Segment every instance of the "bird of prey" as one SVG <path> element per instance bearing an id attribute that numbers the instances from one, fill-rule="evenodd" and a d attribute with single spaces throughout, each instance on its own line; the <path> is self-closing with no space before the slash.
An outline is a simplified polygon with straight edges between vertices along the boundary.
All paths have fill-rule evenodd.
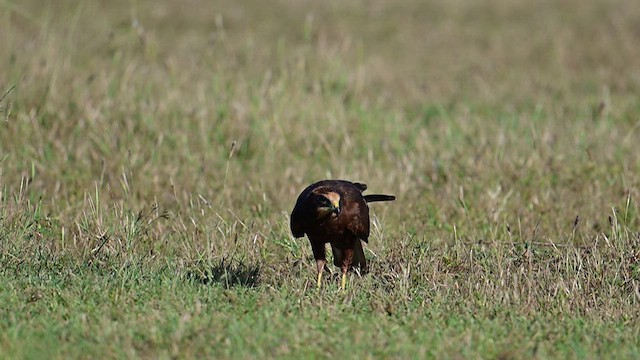
<path id="1" fill-rule="evenodd" d="M 370 228 L 369 209 L 367 203 L 381 201 L 394 201 L 396 196 L 375 194 L 371 195 L 362 195 L 367 188 L 365 184 L 341 180 L 322 180 L 307 187 L 299 196 L 290 218 L 290 227 L 294 237 L 299 238 L 306 234 L 310 242 L 317 267 L 317 287 L 321 286 L 322 275 L 326 262 L 325 244 L 330 242 L 335 266 L 341 267 L 342 273 L 342 290 L 346 285 L 346 273 L 353 264 L 363 270 L 367 267 L 361 241 L 368 242 Z"/>

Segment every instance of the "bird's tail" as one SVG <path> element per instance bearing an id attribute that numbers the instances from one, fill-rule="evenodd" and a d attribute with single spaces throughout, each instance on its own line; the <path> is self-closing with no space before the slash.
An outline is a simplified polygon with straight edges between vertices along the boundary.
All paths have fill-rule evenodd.
<path id="1" fill-rule="evenodd" d="M 369 203 L 373 202 L 392 201 L 396 199 L 396 197 L 392 195 L 375 194 L 371 194 L 369 195 L 364 195 L 364 197 L 365 201 Z"/>

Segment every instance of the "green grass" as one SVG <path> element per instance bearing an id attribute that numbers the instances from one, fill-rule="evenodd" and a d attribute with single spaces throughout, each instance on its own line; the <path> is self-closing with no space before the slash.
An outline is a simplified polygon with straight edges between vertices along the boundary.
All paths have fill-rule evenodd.
<path id="1" fill-rule="evenodd" d="M 529 4 L 500 0 L 480 3 L 403 1 L 399 2 L 189 2 L 43 2 L 0 0 L 0 305 L 0 358 L 308 358 L 331 357 L 364 358 L 634 358 L 640 356 L 640 212 L 640 98 L 640 44 L 637 39 L 640 11 L 632 1 L 570 1 Z M 287 218 L 301 189 L 321 178 L 343 178 L 367 183 L 372 192 L 396 194 L 397 202 L 372 205 L 372 233 L 366 251 L 372 270 L 365 276 L 350 275 L 347 291 L 338 291 L 338 275 L 327 276 L 321 290 L 316 290 L 313 258 L 306 239 L 292 239 Z"/>

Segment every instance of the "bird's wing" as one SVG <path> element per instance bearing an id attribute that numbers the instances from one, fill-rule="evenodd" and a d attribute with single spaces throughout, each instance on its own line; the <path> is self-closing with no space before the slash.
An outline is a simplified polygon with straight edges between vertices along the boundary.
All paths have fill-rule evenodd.
<path id="1" fill-rule="evenodd" d="M 303 219 L 304 215 L 303 214 L 303 210 L 300 208 L 304 205 L 299 201 L 294 208 L 291 214 L 290 219 L 290 228 L 292 233 L 294 237 L 299 238 L 305 235 Z"/>
<path id="2" fill-rule="evenodd" d="M 347 230 L 358 238 L 366 242 L 368 242 L 370 227 L 369 211 L 368 207 L 364 201 L 360 202 L 356 202 L 351 204 L 350 209 L 348 209 L 347 214 L 349 214 L 349 220 L 346 224 Z"/>
<path id="3" fill-rule="evenodd" d="M 306 221 L 309 216 L 309 208 L 308 197 L 311 192 L 315 189 L 323 185 L 328 182 L 325 179 L 324 181 L 320 181 L 310 185 L 302 191 L 298 197 L 290 218 L 290 227 L 292 234 L 297 238 L 305 236 L 305 225 Z"/>
<path id="4" fill-rule="evenodd" d="M 361 191 L 359 192 L 365 192 L 363 191 L 367 190 L 367 185 L 363 183 L 359 183 L 355 182 L 356 183 L 351 183 Z"/>

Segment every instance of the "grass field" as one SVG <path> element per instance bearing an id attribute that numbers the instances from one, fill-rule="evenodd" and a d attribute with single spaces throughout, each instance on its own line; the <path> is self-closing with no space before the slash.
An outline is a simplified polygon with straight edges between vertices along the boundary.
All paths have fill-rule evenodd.
<path id="1" fill-rule="evenodd" d="M 405 358 L 640 358 L 640 8 L 631 0 L 512 1 L 244 1 L 62 1 L 0 0 L 0 358 Z M 372 270 L 365 276 L 350 275 L 346 291 L 339 291 L 339 276 L 327 276 L 320 292 L 315 287 L 315 267 L 307 239 L 292 239 L 288 216 L 301 189 L 321 178 L 341 178 L 368 183 L 371 192 L 396 194 L 397 202 L 372 205 L 372 233 L 366 251 Z"/>

